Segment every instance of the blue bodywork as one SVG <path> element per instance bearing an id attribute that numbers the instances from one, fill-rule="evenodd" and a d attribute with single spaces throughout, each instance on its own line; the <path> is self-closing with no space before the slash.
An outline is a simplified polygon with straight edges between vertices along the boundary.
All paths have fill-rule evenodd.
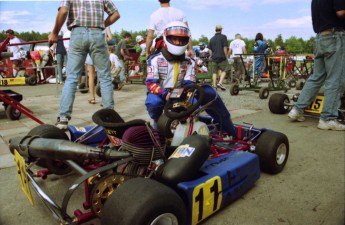
<path id="1" fill-rule="evenodd" d="M 206 161 L 200 170 L 200 177 L 192 181 L 179 183 L 177 187 L 184 197 L 186 203 L 188 219 L 187 220 L 187 224 L 195 224 L 199 223 L 206 218 L 220 209 L 225 207 L 240 197 L 250 189 L 260 177 L 260 169 L 258 156 L 252 153 L 241 151 L 235 151 L 226 155 Z"/>

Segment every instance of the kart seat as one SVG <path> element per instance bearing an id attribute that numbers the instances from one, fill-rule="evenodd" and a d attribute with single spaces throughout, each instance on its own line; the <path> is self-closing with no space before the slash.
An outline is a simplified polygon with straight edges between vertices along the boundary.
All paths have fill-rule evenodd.
<path id="1" fill-rule="evenodd" d="M 124 132 L 124 131 L 130 127 L 144 125 L 148 122 L 147 121 L 140 119 L 131 120 L 126 122 L 123 119 L 115 110 L 111 109 L 101 109 L 94 113 L 92 117 L 93 122 L 100 126 L 102 126 L 107 130 L 111 130 L 116 131 L 116 136 L 121 139 Z"/>

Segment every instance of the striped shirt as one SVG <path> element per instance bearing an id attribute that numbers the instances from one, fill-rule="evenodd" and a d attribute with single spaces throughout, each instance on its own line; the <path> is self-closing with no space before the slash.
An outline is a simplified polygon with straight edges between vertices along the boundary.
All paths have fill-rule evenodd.
<path id="1" fill-rule="evenodd" d="M 60 7 L 66 6 L 69 10 L 67 24 L 68 29 L 70 30 L 74 27 L 92 27 L 96 28 L 96 27 L 100 28 L 105 29 L 104 20 L 104 12 L 106 12 L 109 16 L 119 10 L 111 0 L 61 0 Z"/>

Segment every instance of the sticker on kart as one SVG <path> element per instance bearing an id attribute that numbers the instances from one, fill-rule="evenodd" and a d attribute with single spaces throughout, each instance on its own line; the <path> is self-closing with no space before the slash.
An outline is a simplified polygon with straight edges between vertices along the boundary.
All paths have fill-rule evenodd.
<path id="1" fill-rule="evenodd" d="M 34 205 L 33 197 L 32 196 L 29 183 L 29 179 L 26 173 L 26 166 L 25 162 L 23 158 L 17 151 L 18 150 L 14 150 L 14 155 L 18 177 L 20 184 L 20 186 L 22 190 L 28 199 L 32 206 L 33 205 Z"/>
<path id="2" fill-rule="evenodd" d="M 192 214 L 192 225 L 197 224 L 204 219 L 208 217 L 220 209 L 222 200 L 222 185 L 220 176 L 215 176 L 203 183 L 195 187 L 193 191 Z"/>
<path id="3" fill-rule="evenodd" d="M 16 78 L 4 78 L 0 79 L 0 86 L 17 85 L 25 85 L 26 83 L 26 78 L 24 77 L 18 77 Z"/>
<path id="4" fill-rule="evenodd" d="M 316 113 L 320 114 L 322 110 L 324 101 L 324 96 L 317 96 L 313 102 L 305 109 L 305 112 L 312 113 Z"/>

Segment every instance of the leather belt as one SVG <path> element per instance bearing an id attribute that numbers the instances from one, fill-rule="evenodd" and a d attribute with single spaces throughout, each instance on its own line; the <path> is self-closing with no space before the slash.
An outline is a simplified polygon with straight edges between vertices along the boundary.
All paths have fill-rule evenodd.
<path id="1" fill-rule="evenodd" d="M 80 28 L 78 27 L 86 28 L 92 30 L 102 30 L 102 28 L 98 27 L 86 27 L 78 26 L 74 26 L 73 25 L 72 30 L 75 28 Z"/>
<path id="2" fill-rule="evenodd" d="M 323 36 L 326 35 L 336 32 L 341 32 L 345 31 L 345 29 L 341 27 L 336 27 L 328 29 L 327 29 L 323 31 L 319 32 L 319 34 Z"/>

